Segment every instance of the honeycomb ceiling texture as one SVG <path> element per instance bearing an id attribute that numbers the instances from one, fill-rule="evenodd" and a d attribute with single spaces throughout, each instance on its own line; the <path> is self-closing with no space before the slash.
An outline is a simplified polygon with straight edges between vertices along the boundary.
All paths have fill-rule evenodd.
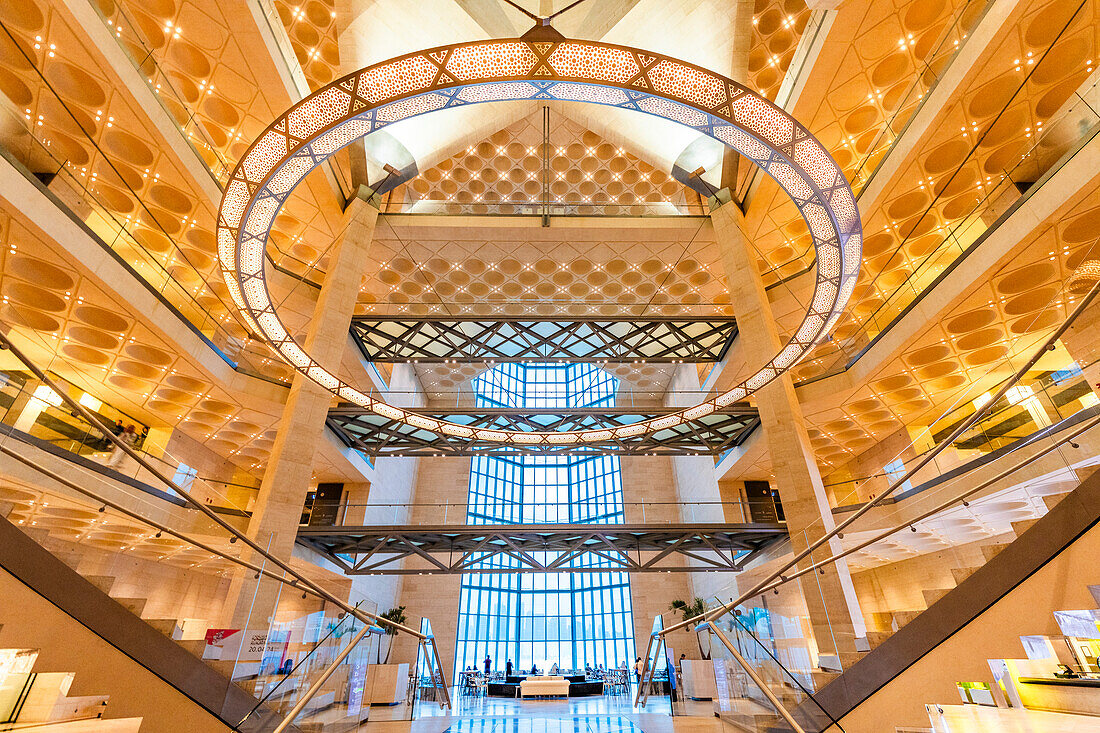
<path id="1" fill-rule="evenodd" d="M 634 151 L 561 114 L 551 116 L 551 204 L 594 215 L 652 215 L 644 237 L 628 231 L 510 230 L 491 242 L 473 226 L 445 236 L 388 216 L 376 231 L 376 256 L 364 278 L 357 311 L 362 314 L 631 316 L 730 313 L 720 260 L 696 195 Z M 214 207 L 209 182 L 199 182 L 59 1 L 5 0 L 0 15 L 0 85 L 19 127 L 0 130 L 8 149 L 33 171 L 65 171 L 51 186 L 120 257 L 140 270 L 182 313 L 208 319 L 209 336 L 221 348 L 278 378 L 287 376 L 233 319 L 215 270 Z M 904 304 L 908 283 L 929 281 L 951 254 L 981 235 L 1021 194 L 1013 182 L 1034 181 L 1076 138 L 1075 102 L 1091 93 L 1100 51 L 1100 4 L 1090 3 L 1069 23 L 1078 3 L 1046 0 L 1023 4 L 938 112 L 934 129 L 865 212 L 866 268 L 834 341 L 799 367 L 797 379 L 813 379 L 835 364 L 837 348 L 864 346 Z M 9 212 L 0 221 L 3 264 L 1 317 L 82 382 L 150 424 L 173 426 L 244 468 L 260 465 L 270 450 L 277 411 L 251 408 L 247 390 L 221 383 L 172 344 Z M 850 390 L 807 412 L 819 461 L 839 469 L 894 431 L 926 425 L 963 391 L 1002 378 L 1010 358 L 1047 335 L 1071 304 L 1059 296 L 1058 285 L 1093 251 L 1100 232 L 1100 198 L 1089 189 L 1055 220 L 1034 227 L 1006 265 L 995 267 L 932 327 Z M 840 5 L 841 34 L 829 32 L 814 77 L 793 104 L 794 112 L 837 158 L 858 191 L 937 82 L 937 76 L 981 16 L 978 0 L 871 0 Z M 249 143 L 291 100 L 256 29 L 229 21 L 225 5 L 208 0 L 99 0 L 100 8 L 120 42 L 128 49 L 214 180 L 221 180 Z M 434 165 L 390 196 L 392 210 L 500 214 L 541 198 L 541 114 L 515 121 Z M 749 229 L 767 283 L 793 277 L 776 292 L 780 326 L 798 305 L 807 241 L 805 225 L 775 187 L 763 180 L 750 203 Z M 287 269 L 325 265 L 325 249 L 340 229 L 340 202 L 331 183 L 316 175 L 307 180 L 277 221 L 270 254 Z M 756 0 L 747 66 L 749 84 L 774 99 L 811 28 L 811 15 L 801 0 Z M 326 0 L 274 0 L 279 19 L 308 85 L 316 89 L 342 72 L 335 5 Z M 469 382 L 470 369 L 420 368 L 426 388 L 449 391 Z M 659 390 L 668 384 L 668 372 L 648 366 L 615 372 L 635 390 Z M 345 159 L 332 170 L 338 184 L 350 180 Z"/>

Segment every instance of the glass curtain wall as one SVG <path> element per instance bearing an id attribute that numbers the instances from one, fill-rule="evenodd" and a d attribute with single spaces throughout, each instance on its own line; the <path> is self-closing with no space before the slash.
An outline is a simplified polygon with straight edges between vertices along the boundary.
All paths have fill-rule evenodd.
<path id="1" fill-rule="evenodd" d="M 487 653 L 495 670 L 503 670 L 510 659 L 516 671 L 530 671 L 534 664 L 544 673 L 555 663 L 563 670 L 598 666 L 613 667 L 634 662 L 633 621 L 628 574 L 610 571 L 611 562 L 593 554 L 569 562 L 568 567 L 587 569 L 579 573 L 490 572 L 519 566 L 514 558 L 498 553 L 482 559 L 476 567 L 484 571 L 463 575 L 456 647 L 456 673 L 470 666 L 480 670 Z M 466 522 L 473 524 L 622 523 L 624 519 L 619 457 L 578 451 L 568 455 L 476 456 L 472 462 Z M 526 409 L 604 407 L 613 405 L 619 380 L 591 364 L 504 364 L 485 371 L 474 380 L 478 406 Z M 541 563 L 554 558 L 538 553 Z"/>

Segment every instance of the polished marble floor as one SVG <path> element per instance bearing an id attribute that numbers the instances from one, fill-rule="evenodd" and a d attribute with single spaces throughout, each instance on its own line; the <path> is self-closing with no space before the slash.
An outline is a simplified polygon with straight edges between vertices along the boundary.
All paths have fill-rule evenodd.
<path id="1" fill-rule="evenodd" d="M 556 698 L 518 699 L 468 695 L 455 695 L 453 712 L 430 702 L 419 702 L 414 716 L 410 716 L 407 706 L 375 706 L 370 709 L 370 722 L 376 722 L 441 716 L 456 718 L 460 717 L 543 716 L 552 717 L 615 714 L 655 714 L 668 716 L 672 713 L 668 696 L 651 696 L 645 709 L 633 706 L 634 689 L 629 694 L 596 696 L 577 698 Z M 676 716 L 713 716 L 713 704 L 709 701 L 697 701 L 687 700 L 676 703 Z"/>
<path id="2" fill-rule="evenodd" d="M 651 697 L 646 708 L 633 707 L 633 695 L 606 695 L 583 698 L 521 700 L 480 696 L 460 696 L 455 701 L 455 709 L 451 711 L 432 703 L 422 702 L 418 704 L 414 720 L 409 721 L 406 708 L 370 708 L 370 721 L 359 729 L 371 733 L 722 733 L 723 724 L 713 716 L 713 704 L 709 701 L 689 702 L 678 706 L 677 715 L 672 717 L 668 697 Z"/>
<path id="3" fill-rule="evenodd" d="M 358 729 L 364 733 L 723 733 L 723 724 L 715 717 L 678 716 L 674 718 L 666 714 L 634 713 L 619 715 L 557 715 L 533 711 L 525 715 L 470 717 L 442 716 L 426 717 L 411 721 L 372 721 Z"/>
<path id="4" fill-rule="evenodd" d="M 469 718 L 454 720 L 445 733 L 642 733 L 641 729 L 632 721 L 622 716 L 591 716 L 555 717 L 515 717 Z"/>

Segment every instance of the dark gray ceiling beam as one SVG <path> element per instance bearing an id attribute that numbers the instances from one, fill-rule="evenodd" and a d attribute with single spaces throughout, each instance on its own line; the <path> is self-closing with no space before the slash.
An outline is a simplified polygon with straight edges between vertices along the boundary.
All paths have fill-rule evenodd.
<path id="1" fill-rule="evenodd" d="M 491 455 L 495 456 L 567 454 L 581 459 L 598 455 L 720 455 L 742 444 L 760 423 L 758 412 L 745 403 L 737 403 L 705 416 L 645 435 L 628 438 L 616 438 L 563 447 L 514 445 L 506 446 L 477 439 L 441 435 L 381 416 L 355 406 L 343 405 L 329 411 L 327 425 L 347 446 L 369 456 L 415 457 Z M 611 429 L 676 412 L 676 408 L 652 408 L 644 410 L 622 407 L 568 409 L 542 409 L 483 408 L 472 410 L 422 411 L 424 415 L 433 419 L 459 423 L 477 430 L 514 430 L 540 432 Z"/>
<path id="2" fill-rule="evenodd" d="M 352 320 L 351 333 L 366 359 L 373 362 L 468 363 L 543 361 L 600 363 L 705 363 L 721 361 L 738 335 L 736 321 L 730 317 L 698 318 L 655 318 L 623 320 L 604 318 L 477 317 L 463 318 L 441 317 L 373 318 L 359 316 Z"/>
<path id="3" fill-rule="evenodd" d="M 765 523 L 709 524 L 580 524 L 373 526 L 300 526 L 297 542 L 323 555 L 349 575 L 381 575 L 546 572 L 581 573 L 619 571 L 635 573 L 680 571 L 687 572 L 737 572 L 764 549 L 787 538 L 786 525 Z M 485 560 L 498 555 L 506 555 L 514 560 L 510 567 L 485 567 Z M 419 557 L 425 562 L 417 567 L 405 567 L 402 561 L 410 557 Z"/>

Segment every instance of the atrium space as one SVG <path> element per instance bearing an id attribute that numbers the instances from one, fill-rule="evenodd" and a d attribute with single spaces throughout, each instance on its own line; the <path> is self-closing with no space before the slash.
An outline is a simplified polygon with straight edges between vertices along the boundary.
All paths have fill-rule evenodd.
<path id="1" fill-rule="evenodd" d="M 64 733 L 1028 733 L 1100 731 L 1100 59 L 1099 0 L 0 0 L 0 729 Z"/>

